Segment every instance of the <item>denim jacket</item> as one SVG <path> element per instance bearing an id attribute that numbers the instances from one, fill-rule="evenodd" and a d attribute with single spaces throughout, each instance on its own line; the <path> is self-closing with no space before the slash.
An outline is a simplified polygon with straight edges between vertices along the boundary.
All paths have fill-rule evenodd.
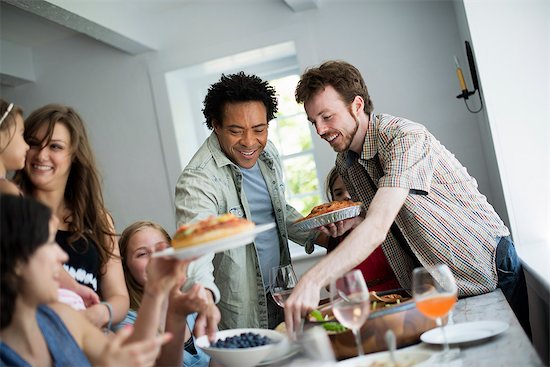
<path id="1" fill-rule="evenodd" d="M 213 292 L 221 313 L 220 329 L 239 328 L 268 328 L 267 303 L 255 243 L 228 250 L 222 253 L 205 255 L 191 264 L 188 271 L 189 282 L 202 284 Z M 211 215 L 218 215 L 229 212 L 239 217 L 251 218 L 249 206 L 243 187 L 243 177 L 239 167 L 229 160 L 221 149 L 216 134 L 212 133 L 202 145 L 179 177 L 176 187 L 176 211 L 177 225 L 203 219 Z M 272 142 L 268 142 L 258 161 L 260 169 L 265 180 L 274 209 L 279 238 L 281 265 L 290 263 L 288 239 L 303 245 L 307 253 L 312 253 L 315 233 L 292 231 L 290 225 L 302 216 L 292 207 L 286 203 L 282 166 L 278 153 Z"/>

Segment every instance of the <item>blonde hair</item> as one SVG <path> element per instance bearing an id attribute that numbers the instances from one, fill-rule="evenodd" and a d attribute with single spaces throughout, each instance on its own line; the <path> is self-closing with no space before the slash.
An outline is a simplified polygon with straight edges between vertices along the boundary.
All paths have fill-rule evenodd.
<path id="1" fill-rule="evenodd" d="M 140 305 L 144 290 L 143 285 L 139 284 L 135 278 L 132 275 L 128 267 L 128 255 L 127 253 L 129 244 L 132 237 L 138 232 L 146 228 L 151 228 L 159 231 L 164 237 L 169 244 L 171 240 L 171 238 L 164 228 L 158 224 L 150 221 L 139 221 L 132 224 L 125 229 L 121 235 L 119 242 L 121 258 L 122 258 L 122 264 L 125 275 L 125 280 L 129 295 L 130 301 L 130 308 L 134 310 L 138 310 Z"/>

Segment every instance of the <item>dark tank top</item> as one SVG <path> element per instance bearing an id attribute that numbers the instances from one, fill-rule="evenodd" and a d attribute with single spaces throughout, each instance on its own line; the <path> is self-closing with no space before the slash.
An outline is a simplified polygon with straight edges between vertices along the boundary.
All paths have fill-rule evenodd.
<path id="1" fill-rule="evenodd" d="M 81 237 L 69 246 L 68 240 L 73 232 L 61 230 L 57 230 L 56 241 L 68 255 L 69 259 L 63 266 L 73 278 L 79 283 L 89 287 L 99 294 L 100 284 L 100 259 L 96 243 L 90 240 L 87 241 Z"/>

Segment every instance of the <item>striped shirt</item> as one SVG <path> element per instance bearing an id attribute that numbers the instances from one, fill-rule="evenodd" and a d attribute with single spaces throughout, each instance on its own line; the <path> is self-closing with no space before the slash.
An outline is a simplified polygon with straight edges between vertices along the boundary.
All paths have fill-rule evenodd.
<path id="1" fill-rule="evenodd" d="M 509 235 L 508 230 L 487 200 L 478 190 L 476 181 L 461 164 L 424 126 L 405 119 L 384 114 L 372 115 L 369 122 L 361 155 L 351 151 L 339 153 L 336 160 L 337 168 L 353 200 L 361 200 L 367 208 L 375 195 L 376 187 L 397 187 L 409 189 L 409 194 L 394 221 L 408 244 L 399 244 L 394 234 L 390 232 L 381 246 L 402 287 L 410 288 L 413 268 L 418 265 L 427 266 L 443 262 L 450 267 L 457 281 L 460 297 L 485 293 L 495 290 L 497 283 L 497 274 L 495 264 L 497 237 Z M 375 185 L 369 184 L 370 179 Z"/>

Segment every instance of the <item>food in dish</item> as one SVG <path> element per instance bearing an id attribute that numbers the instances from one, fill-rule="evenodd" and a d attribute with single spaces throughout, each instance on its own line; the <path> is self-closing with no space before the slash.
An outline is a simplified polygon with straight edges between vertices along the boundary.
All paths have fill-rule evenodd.
<path id="1" fill-rule="evenodd" d="M 243 348 L 249 348 L 261 346 L 271 344 L 272 340 L 266 336 L 262 336 L 257 333 L 248 332 L 244 332 L 239 335 L 232 336 L 228 336 L 224 339 L 218 339 L 215 343 L 211 344 L 211 347 L 232 349 Z"/>
<path id="2" fill-rule="evenodd" d="M 327 303 L 314 310 L 309 313 L 308 318 L 308 322 L 319 324 L 324 327 L 328 334 L 335 334 L 347 331 L 347 328 L 337 322 L 332 311 L 332 303 Z M 370 296 L 371 306 L 371 310 L 372 312 L 394 306 L 398 305 L 403 302 L 410 300 L 410 298 L 396 293 L 385 293 L 382 295 L 377 295 L 376 292 L 371 292 Z"/>
<path id="3" fill-rule="evenodd" d="M 172 241 L 172 246 L 176 249 L 191 247 L 197 245 L 254 229 L 256 224 L 244 218 L 240 218 L 230 213 L 226 213 L 219 216 L 211 216 L 205 219 L 195 223 L 187 224 L 182 225 L 177 231 Z"/>
<path id="4" fill-rule="evenodd" d="M 315 206 L 307 216 L 296 221 L 295 223 L 298 223 L 302 221 L 317 217 L 321 215 L 325 214 L 339 210 L 355 206 L 359 206 L 363 203 L 359 202 L 354 202 L 350 200 L 345 200 L 341 201 L 333 201 Z"/>

